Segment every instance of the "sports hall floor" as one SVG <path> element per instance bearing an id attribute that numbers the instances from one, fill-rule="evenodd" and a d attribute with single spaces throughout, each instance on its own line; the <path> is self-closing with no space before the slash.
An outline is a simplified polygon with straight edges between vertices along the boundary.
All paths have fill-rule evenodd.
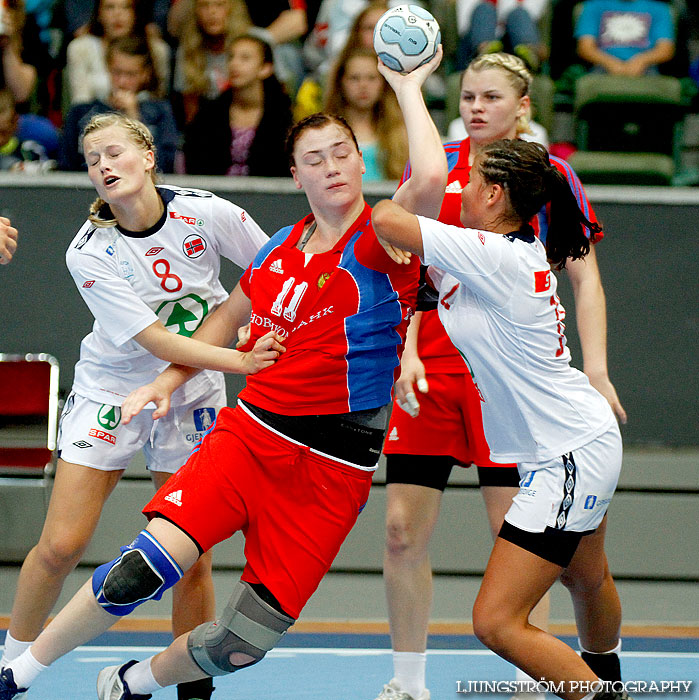
<path id="1" fill-rule="evenodd" d="M 262 664 L 233 675 L 216 679 L 215 698 L 235 700 L 303 700 L 317 698 L 328 700 L 373 700 L 391 674 L 390 642 L 385 621 L 385 607 L 381 576 L 330 574 L 324 581 L 297 624 Z M 688 692 L 654 692 L 653 697 L 699 698 L 699 592 L 695 583 L 654 584 L 646 582 L 620 581 L 619 586 L 624 612 L 622 667 L 625 680 L 650 682 L 692 681 Z M 512 681 L 513 668 L 487 650 L 472 635 L 469 610 L 479 584 L 477 577 L 437 577 L 435 584 L 435 610 L 428 651 L 427 679 L 433 700 L 509 698 L 511 693 L 495 694 L 457 692 L 457 681 L 466 690 L 468 681 Z M 168 601 L 153 603 L 149 612 L 119 623 L 118 630 L 107 633 L 59 661 L 35 683 L 27 700 L 95 700 L 95 675 L 103 666 L 121 663 L 132 658 L 141 660 L 168 644 Z M 566 590 L 557 583 L 552 592 L 551 611 L 552 631 L 569 643 L 575 645 L 572 611 Z M 17 567 L 0 567 L 0 643 L 4 638 L 17 572 Z M 218 603 L 226 599 L 229 586 L 239 573 L 218 571 L 214 574 Z M 59 604 L 91 574 L 90 568 L 80 568 L 71 576 Z M 175 700 L 176 692 L 170 687 L 153 696 L 159 700 Z M 631 694 L 637 700 L 648 692 Z"/>

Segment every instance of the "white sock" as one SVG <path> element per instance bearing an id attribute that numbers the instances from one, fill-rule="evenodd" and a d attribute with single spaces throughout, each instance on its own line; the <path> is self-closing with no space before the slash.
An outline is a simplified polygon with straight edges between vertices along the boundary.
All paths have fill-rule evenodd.
<path id="1" fill-rule="evenodd" d="M 21 655 L 9 663 L 8 667 L 12 670 L 15 683 L 18 688 L 28 688 L 34 680 L 38 677 L 40 673 L 48 668 L 36 660 L 30 649 L 26 649 Z"/>
<path id="2" fill-rule="evenodd" d="M 519 683 L 527 683 L 527 687 L 535 688 L 535 685 L 538 681 L 527 674 L 522 670 L 515 666 L 515 680 Z M 523 697 L 529 700 L 544 700 L 545 696 L 545 693 L 538 692 L 535 690 L 531 692 L 523 689 L 524 690 L 519 690 L 512 696 L 515 698 Z"/>
<path id="3" fill-rule="evenodd" d="M 578 642 L 579 648 L 581 652 L 597 654 L 614 654 L 619 655 L 622 647 L 622 643 L 621 639 L 619 639 L 616 646 L 612 649 L 608 651 L 602 652 L 592 652 L 584 648 L 582 644 L 580 639 L 578 637 Z"/>
<path id="4" fill-rule="evenodd" d="M 410 652 L 398 652 L 394 651 L 393 655 L 394 675 L 401 689 L 417 700 L 425 689 L 425 681 L 426 653 Z"/>
<path id="5" fill-rule="evenodd" d="M 28 641 L 26 642 L 17 640 L 7 631 L 4 646 L 4 650 L 0 664 L 0 668 L 6 666 L 11 661 L 18 657 L 32 645 L 34 641 Z"/>
<path id="6" fill-rule="evenodd" d="M 151 667 L 151 662 L 154 657 L 149 658 L 134 665 L 127 670 L 124 675 L 124 679 L 128 685 L 131 693 L 135 695 L 143 695 L 150 694 L 162 688 L 162 687 L 154 678 Z"/>

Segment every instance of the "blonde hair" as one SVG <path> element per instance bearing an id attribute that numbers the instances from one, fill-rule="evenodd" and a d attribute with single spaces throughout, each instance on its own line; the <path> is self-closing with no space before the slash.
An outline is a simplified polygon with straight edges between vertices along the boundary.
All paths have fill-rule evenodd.
<path id="1" fill-rule="evenodd" d="M 467 71 L 480 72 L 493 69 L 498 70 L 504 75 L 515 92 L 520 98 L 528 95 L 533 77 L 523 60 L 516 56 L 502 52 L 482 54 L 475 58 L 466 68 L 461 80 Z M 523 133 L 532 133 L 529 122 L 531 114 L 530 108 L 525 115 L 518 117 L 516 124 L 516 132 L 517 136 Z"/>
<path id="2" fill-rule="evenodd" d="M 197 0 L 179 0 L 183 2 L 188 2 L 187 14 L 180 38 L 180 44 L 182 48 L 183 72 L 186 86 L 184 92 L 188 94 L 205 95 L 209 88 L 206 67 L 206 55 L 205 36 L 200 27 L 196 14 L 196 8 Z M 228 57 L 232 41 L 236 38 L 245 33 L 251 25 L 250 17 L 242 0 L 228 0 L 230 9 L 227 26 L 225 31 L 224 52 Z"/>
<path id="3" fill-rule="evenodd" d="M 408 147 L 407 134 L 401 112 L 395 94 L 383 77 L 380 76 L 383 88 L 378 100 L 372 109 L 372 121 L 378 145 L 379 157 L 384 177 L 393 180 L 400 180 L 408 157 Z M 347 118 L 347 102 L 342 89 L 342 83 L 349 61 L 357 57 L 369 57 L 376 66 L 376 54 L 370 49 L 348 46 L 340 55 L 333 67 L 327 83 L 324 111 Z"/>
<path id="4" fill-rule="evenodd" d="M 139 121 L 117 112 L 110 112 L 94 116 L 84 128 L 81 135 L 81 143 L 88 136 L 99 130 L 114 126 L 122 127 L 127 133 L 129 139 L 136 147 L 146 151 L 152 151 L 155 157 L 156 150 L 152 134 L 146 125 Z M 116 225 L 117 221 L 113 215 L 109 206 L 101 197 L 97 197 L 90 207 L 89 221 L 95 226 L 104 228 Z M 157 184 L 157 176 L 154 168 L 150 172 L 152 183 Z"/>

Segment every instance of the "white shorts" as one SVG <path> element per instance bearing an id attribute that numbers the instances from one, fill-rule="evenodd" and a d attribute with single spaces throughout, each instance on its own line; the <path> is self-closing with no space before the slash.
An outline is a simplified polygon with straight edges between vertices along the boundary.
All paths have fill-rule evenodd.
<path id="1" fill-rule="evenodd" d="M 508 523 L 526 532 L 539 533 L 551 528 L 556 530 L 583 533 L 596 530 L 604 517 L 617 485 L 622 463 L 622 443 L 619 429 L 615 421 L 607 431 L 586 445 L 567 454 L 543 463 L 520 463 L 518 467 L 520 475 L 520 488 L 504 518 Z"/>
<path id="2" fill-rule="evenodd" d="M 226 394 L 223 376 L 219 375 L 218 379 L 189 403 L 172 407 L 166 416 L 156 421 L 151 420 L 152 410 L 143 410 L 126 425 L 121 422 L 121 407 L 99 403 L 73 393 L 68 397 L 60 420 L 58 442 L 58 456 L 65 461 L 105 471 L 126 469 L 136 452 L 142 448 L 149 471 L 174 473 L 186 462 L 193 448 L 212 425 L 219 410 L 226 405 Z"/>

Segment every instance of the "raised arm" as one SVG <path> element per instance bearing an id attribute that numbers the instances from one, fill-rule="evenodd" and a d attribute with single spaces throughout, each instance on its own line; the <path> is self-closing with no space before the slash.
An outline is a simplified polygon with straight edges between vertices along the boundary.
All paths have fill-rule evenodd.
<path id="1" fill-rule="evenodd" d="M 389 69 L 379 60 L 379 70 L 395 92 L 405 122 L 408 140 L 412 176 L 396 192 L 394 199 L 410 212 L 434 218 L 438 216 L 444 194 L 448 174 L 446 158 L 439 133 L 426 107 L 422 93 L 422 87 L 426 79 L 438 66 L 442 57 L 442 47 L 440 46 L 434 58 L 428 63 L 405 75 Z"/>

